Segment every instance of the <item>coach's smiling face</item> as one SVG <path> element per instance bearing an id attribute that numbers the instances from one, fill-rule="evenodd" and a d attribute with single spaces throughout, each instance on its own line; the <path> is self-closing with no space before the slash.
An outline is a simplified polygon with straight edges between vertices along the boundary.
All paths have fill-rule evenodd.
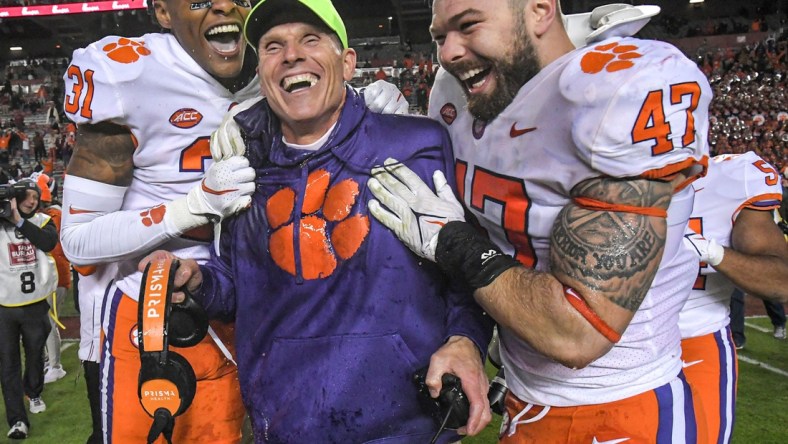
<path id="1" fill-rule="evenodd" d="M 274 112 L 281 120 L 283 133 L 288 141 L 300 144 L 308 144 L 320 138 L 337 120 L 345 100 L 345 82 L 351 80 L 355 71 L 356 53 L 351 49 L 343 49 L 337 35 L 308 23 L 288 23 L 272 27 L 261 37 L 258 47 L 259 60 L 258 71 L 261 81 L 262 92 Z"/>

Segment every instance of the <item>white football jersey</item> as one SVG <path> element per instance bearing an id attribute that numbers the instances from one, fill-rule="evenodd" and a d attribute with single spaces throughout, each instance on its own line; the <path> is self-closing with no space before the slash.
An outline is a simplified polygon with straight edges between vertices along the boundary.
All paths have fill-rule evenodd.
<path id="1" fill-rule="evenodd" d="M 693 183 L 695 201 L 689 228 L 724 247 L 730 247 L 731 234 L 736 218 L 743 208 L 768 211 L 780 207 L 782 195 L 781 179 L 776 169 L 752 151 L 739 155 L 717 155 L 710 161 L 707 175 Z M 730 280 L 705 263 L 701 263 L 691 294 L 680 314 L 679 322 L 682 338 L 698 337 L 717 331 L 730 323 L 730 298 L 735 286 Z"/>
<path id="2" fill-rule="evenodd" d="M 139 210 L 142 223 L 161 224 L 163 214 L 157 206 L 183 196 L 202 179 L 205 169 L 212 163 L 209 146 L 210 135 L 219 125 L 223 117 L 233 104 L 259 95 L 259 83 L 256 76 L 244 89 L 232 94 L 199 66 L 180 45 L 173 35 L 154 33 L 135 38 L 109 36 L 75 52 L 64 77 L 67 94 L 64 107 L 70 119 L 78 124 L 108 121 L 128 128 L 136 140 L 137 148 L 133 157 L 133 180 L 125 195 L 122 210 Z M 202 260 L 209 258 L 208 235 L 189 232 L 158 247 L 174 252 L 177 256 Z M 139 291 L 141 274 L 137 270 L 137 259 L 119 262 L 117 286 L 135 300 Z M 211 233 L 209 226 L 203 233 Z"/>
<path id="3" fill-rule="evenodd" d="M 438 77 L 430 101 L 430 116 L 446 125 L 454 146 L 458 188 L 467 208 L 473 213 L 494 242 L 526 266 L 549 272 L 550 231 L 560 210 L 570 201 L 570 190 L 580 182 L 597 176 L 663 178 L 692 166 L 699 175 L 707 158 L 707 109 L 713 95 L 705 77 L 692 62 L 672 46 L 661 42 L 616 37 L 572 52 L 551 63 L 520 89 L 513 102 L 491 122 L 478 121 L 467 110 L 465 96 L 460 84 L 445 72 Z M 568 406 L 609 402 L 638 394 L 671 381 L 680 371 L 680 340 L 677 324 L 678 312 L 688 296 L 697 263 L 690 251 L 682 246 L 682 237 L 692 208 L 692 188 L 686 187 L 675 194 L 668 212 L 668 235 L 660 268 L 649 292 L 620 341 L 611 351 L 581 370 L 570 369 L 542 355 L 504 328 L 501 333 L 502 353 L 509 387 L 521 400 L 541 405 Z"/>

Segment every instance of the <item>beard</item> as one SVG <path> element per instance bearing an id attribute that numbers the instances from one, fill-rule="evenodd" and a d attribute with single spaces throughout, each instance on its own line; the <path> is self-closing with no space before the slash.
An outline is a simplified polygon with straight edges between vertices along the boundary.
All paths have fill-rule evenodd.
<path id="1" fill-rule="evenodd" d="M 524 85 L 540 71 L 539 62 L 529 38 L 525 33 L 524 26 L 520 26 L 513 42 L 512 50 L 502 58 L 492 60 L 492 71 L 495 81 L 495 87 L 490 94 L 471 95 L 466 91 L 466 97 L 468 101 L 468 109 L 474 117 L 488 122 L 494 119 L 509 106 L 523 85 Z"/>

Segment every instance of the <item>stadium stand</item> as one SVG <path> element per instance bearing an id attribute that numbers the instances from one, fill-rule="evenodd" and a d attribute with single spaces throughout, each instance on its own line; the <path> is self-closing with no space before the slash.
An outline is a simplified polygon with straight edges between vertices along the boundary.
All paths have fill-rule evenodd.
<path id="1" fill-rule="evenodd" d="M 720 16 L 683 16 L 666 13 L 661 14 L 641 32 L 642 37 L 668 40 L 693 58 L 707 75 L 714 89 L 715 96 L 711 112 L 712 123 L 710 138 L 713 154 L 736 153 L 752 150 L 771 163 L 780 171 L 788 171 L 788 99 L 785 89 L 788 76 L 788 29 L 785 16 L 774 2 L 763 2 L 735 11 L 719 11 Z M 56 177 L 62 175 L 68 152 L 61 129 L 67 123 L 62 116 L 63 81 L 62 74 L 69 59 L 62 57 L 0 61 L 0 130 L 5 138 L 9 135 L 7 159 L 0 152 L 0 164 L 16 162 L 24 173 L 32 172 L 38 160 L 31 154 L 26 156 L 22 149 L 22 141 L 38 132 L 48 141 L 47 152 L 54 148 L 53 172 Z M 396 36 L 354 38 L 352 44 L 359 54 L 354 86 L 361 87 L 381 78 L 396 84 L 407 98 L 413 113 L 425 113 L 437 63 L 433 45 L 426 43 L 412 45 Z M 18 6 L 55 3 L 50 0 L 0 0 L 3 6 Z"/>

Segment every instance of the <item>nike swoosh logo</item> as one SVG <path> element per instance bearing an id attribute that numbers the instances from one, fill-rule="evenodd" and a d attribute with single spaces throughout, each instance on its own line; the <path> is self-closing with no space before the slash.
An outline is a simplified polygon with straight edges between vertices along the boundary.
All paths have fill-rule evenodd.
<path id="1" fill-rule="evenodd" d="M 682 361 L 682 366 L 683 368 L 687 368 L 689 367 L 700 363 L 704 361 L 702 360 L 698 360 L 689 362 Z"/>
<path id="2" fill-rule="evenodd" d="M 700 187 L 702 188 L 695 189 L 695 191 L 696 193 L 701 191 L 706 188 L 704 187 Z"/>
<path id="3" fill-rule="evenodd" d="M 537 129 L 536 127 L 532 127 L 521 129 L 517 129 L 516 126 L 516 122 L 512 124 L 510 131 L 510 136 L 511 138 L 515 138 L 536 130 Z"/>
<path id="4" fill-rule="evenodd" d="M 631 438 L 623 438 L 610 440 L 602 441 L 598 441 L 596 437 L 594 437 L 592 443 L 593 444 L 616 444 L 631 440 L 629 439 Z"/>
<path id="5" fill-rule="evenodd" d="M 445 226 L 445 223 L 441 221 L 429 221 L 428 219 L 427 223 L 433 224 L 443 227 L 441 226 Z"/>
<path id="6" fill-rule="evenodd" d="M 76 208 L 70 205 L 69 208 L 69 214 L 73 215 L 80 214 L 88 214 L 95 213 L 98 211 L 91 210 L 87 210 Z"/>
<path id="7" fill-rule="evenodd" d="M 204 192 L 214 195 L 221 195 L 236 191 L 238 190 L 236 189 L 232 189 L 220 191 L 216 190 L 214 190 L 206 186 L 204 179 L 201 183 L 201 187 Z"/>

